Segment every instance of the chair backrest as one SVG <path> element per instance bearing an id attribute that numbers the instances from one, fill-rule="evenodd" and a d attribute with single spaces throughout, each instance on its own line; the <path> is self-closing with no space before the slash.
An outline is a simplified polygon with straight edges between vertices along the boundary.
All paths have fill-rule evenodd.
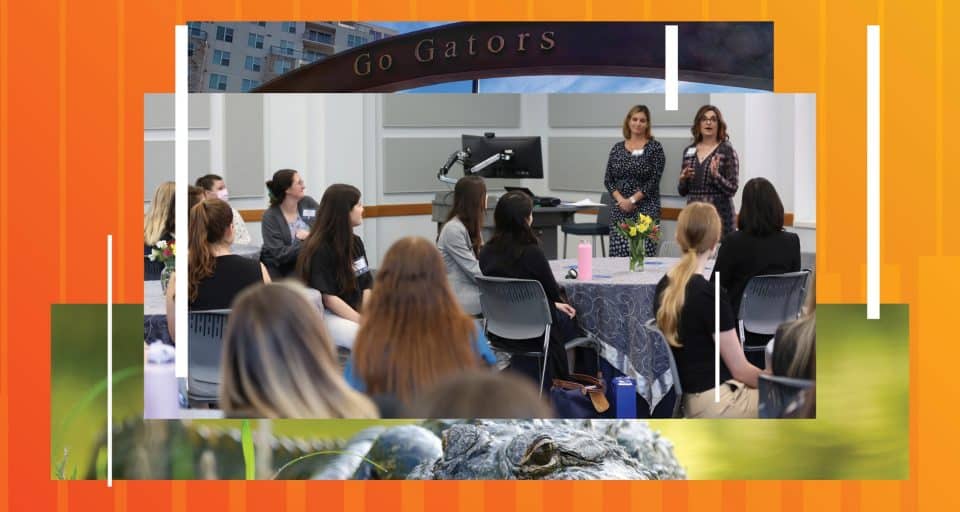
<path id="1" fill-rule="evenodd" d="M 670 370 L 672 378 L 675 395 L 675 401 L 671 417 L 674 418 L 683 418 L 682 406 L 683 392 L 679 373 L 672 349 L 662 332 L 656 325 L 655 319 L 650 319 L 644 326 L 664 347 L 668 356 Z"/>
<path id="2" fill-rule="evenodd" d="M 758 417 L 763 418 L 780 418 L 787 414 L 794 413 L 804 404 L 807 397 L 805 391 L 815 386 L 813 380 L 796 379 L 765 374 L 760 374 L 758 383 L 759 393 L 759 402 Z"/>
<path id="3" fill-rule="evenodd" d="M 477 276 L 477 282 L 480 294 L 481 307 L 487 332 L 504 339 L 519 340 L 542 336 L 548 326 L 552 324 L 551 311 L 541 284 L 535 280 Z"/>
<path id="4" fill-rule="evenodd" d="M 163 262 L 155 261 L 151 261 L 148 256 L 144 255 L 144 281 L 155 281 L 160 280 L 160 276 L 164 266 Z"/>
<path id="5" fill-rule="evenodd" d="M 614 204 L 612 196 L 607 192 L 602 192 L 600 203 L 606 206 L 598 207 L 597 223 L 601 225 L 610 225 L 610 207 Z"/>
<path id="6" fill-rule="evenodd" d="M 204 402 L 216 402 L 218 397 L 220 380 L 220 367 L 223 337 L 230 309 L 223 310 L 193 311 L 188 314 L 188 328 L 189 332 L 188 353 L 188 396 L 190 400 Z"/>
<path id="7" fill-rule="evenodd" d="M 662 241 L 658 253 L 659 257 L 678 257 L 682 256 L 682 252 L 681 248 L 677 242 L 670 240 L 665 240 L 667 241 Z"/>
<path id="8" fill-rule="evenodd" d="M 740 305 L 739 315 L 741 330 L 741 340 L 743 340 L 743 331 L 772 336 L 782 323 L 797 319 L 800 315 L 806 292 L 806 285 L 809 275 L 809 269 L 783 274 L 754 276 L 747 284 Z"/>

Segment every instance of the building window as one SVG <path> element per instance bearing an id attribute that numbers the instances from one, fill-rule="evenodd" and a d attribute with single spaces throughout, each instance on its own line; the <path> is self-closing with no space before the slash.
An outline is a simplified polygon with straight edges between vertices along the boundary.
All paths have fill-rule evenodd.
<path id="1" fill-rule="evenodd" d="M 260 22 L 251 22 L 251 24 L 257 26 L 262 27 L 266 27 L 266 22 L 262 21 L 258 21 Z"/>
<path id="2" fill-rule="evenodd" d="M 218 40 L 228 42 L 233 42 L 234 30 L 235 29 L 222 26 L 217 26 L 216 39 Z"/>
<path id="3" fill-rule="evenodd" d="M 188 43 L 188 56 L 191 57 L 194 55 L 195 47 L 195 45 L 192 41 Z"/>
<path id="4" fill-rule="evenodd" d="M 322 53 L 316 51 L 310 50 L 305 50 L 303 54 L 303 60 L 308 63 L 312 63 L 322 59 L 326 57 L 326 55 Z"/>
<path id="5" fill-rule="evenodd" d="M 296 22 L 282 22 L 281 25 L 281 30 L 282 32 L 291 33 L 296 33 Z"/>
<path id="6" fill-rule="evenodd" d="M 295 46 L 293 42 L 285 40 L 281 40 L 280 45 L 280 54 L 282 55 L 293 56 L 295 52 Z"/>
<path id="7" fill-rule="evenodd" d="M 365 44 L 369 41 L 365 38 L 357 35 L 352 34 L 348 34 L 347 41 L 347 46 L 351 48 Z"/>
<path id="8" fill-rule="evenodd" d="M 224 66 L 230 66 L 230 59 L 231 55 L 230 52 L 221 50 L 214 50 L 213 61 L 216 65 L 217 64 Z"/>
<path id="9" fill-rule="evenodd" d="M 265 36 L 253 33 L 248 34 L 248 46 L 254 48 L 262 49 L 264 46 L 264 37 Z"/>
<path id="10" fill-rule="evenodd" d="M 245 69 L 250 71 L 254 71 L 258 72 L 261 71 L 262 65 L 262 60 L 260 57 L 248 56 L 245 59 Z"/>
<path id="11" fill-rule="evenodd" d="M 200 22 L 187 22 L 187 27 L 188 27 L 192 29 L 201 29 L 202 27 L 202 23 Z"/>
<path id="12" fill-rule="evenodd" d="M 228 76 L 219 74 L 214 73 L 210 74 L 209 89 L 214 90 L 226 91 L 227 87 L 227 82 Z"/>
<path id="13" fill-rule="evenodd" d="M 380 32 L 375 30 L 371 30 L 370 34 L 375 41 L 380 40 L 383 38 L 383 34 Z"/>
<path id="14" fill-rule="evenodd" d="M 241 92 L 247 92 L 259 86 L 260 82 L 256 80 L 246 79 L 242 80 Z"/>
<path id="15" fill-rule="evenodd" d="M 274 73 L 281 74 L 288 72 L 292 69 L 292 62 L 286 59 L 279 59 L 274 61 L 273 70 Z"/>

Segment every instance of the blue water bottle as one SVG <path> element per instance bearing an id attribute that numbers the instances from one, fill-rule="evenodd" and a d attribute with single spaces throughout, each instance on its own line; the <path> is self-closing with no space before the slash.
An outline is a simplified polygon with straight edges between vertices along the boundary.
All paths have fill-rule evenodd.
<path id="1" fill-rule="evenodd" d="M 637 418 L 636 403 L 636 386 L 633 379 L 625 376 L 613 378 L 614 393 L 616 412 L 616 418 Z"/>

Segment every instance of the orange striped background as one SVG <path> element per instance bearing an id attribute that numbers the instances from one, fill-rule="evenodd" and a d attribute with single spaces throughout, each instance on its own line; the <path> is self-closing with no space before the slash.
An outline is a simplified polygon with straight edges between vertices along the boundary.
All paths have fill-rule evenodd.
<path id="1" fill-rule="evenodd" d="M 690 0 L 614 2 L 557 0 L 526 1 L 354 0 L 350 2 L 178 0 L 174 3 L 132 1 L 0 0 L 0 419 L 0 510 L 204 510 L 388 510 L 539 511 L 602 509 L 765 511 L 956 510 L 960 499 L 950 476 L 960 451 L 956 411 L 942 397 L 959 396 L 955 367 L 960 351 L 950 320 L 955 316 L 951 291 L 960 288 L 960 240 L 948 220 L 960 215 L 960 202 L 948 198 L 960 185 L 960 172 L 947 172 L 946 124 L 960 118 L 960 30 L 960 3 L 947 0 L 878 1 L 774 0 Z M 49 304 L 105 301 L 104 235 L 115 234 L 115 301 L 137 303 L 142 300 L 140 261 L 143 93 L 173 91 L 173 25 L 190 20 L 320 19 L 397 20 L 545 19 L 598 20 L 773 20 L 775 24 L 775 90 L 817 93 L 818 237 L 819 302 L 865 302 L 865 25 L 882 25 L 882 301 L 911 304 L 910 480 L 901 482 L 540 482 L 386 483 L 330 482 L 117 482 L 111 490 L 102 482 L 49 482 Z"/>

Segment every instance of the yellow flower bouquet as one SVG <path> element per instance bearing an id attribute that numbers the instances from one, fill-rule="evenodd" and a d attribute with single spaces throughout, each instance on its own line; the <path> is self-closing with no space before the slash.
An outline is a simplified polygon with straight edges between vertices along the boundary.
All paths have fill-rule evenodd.
<path id="1" fill-rule="evenodd" d="M 645 240 L 659 241 L 660 235 L 660 228 L 659 224 L 654 222 L 650 216 L 641 213 L 634 219 L 628 219 L 623 221 L 615 226 L 616 230 L 628 241 L 630 253 L 629 262 L 629 267 L 630 271 L 643 271 L 644 267 L 645 249 Z"/>

